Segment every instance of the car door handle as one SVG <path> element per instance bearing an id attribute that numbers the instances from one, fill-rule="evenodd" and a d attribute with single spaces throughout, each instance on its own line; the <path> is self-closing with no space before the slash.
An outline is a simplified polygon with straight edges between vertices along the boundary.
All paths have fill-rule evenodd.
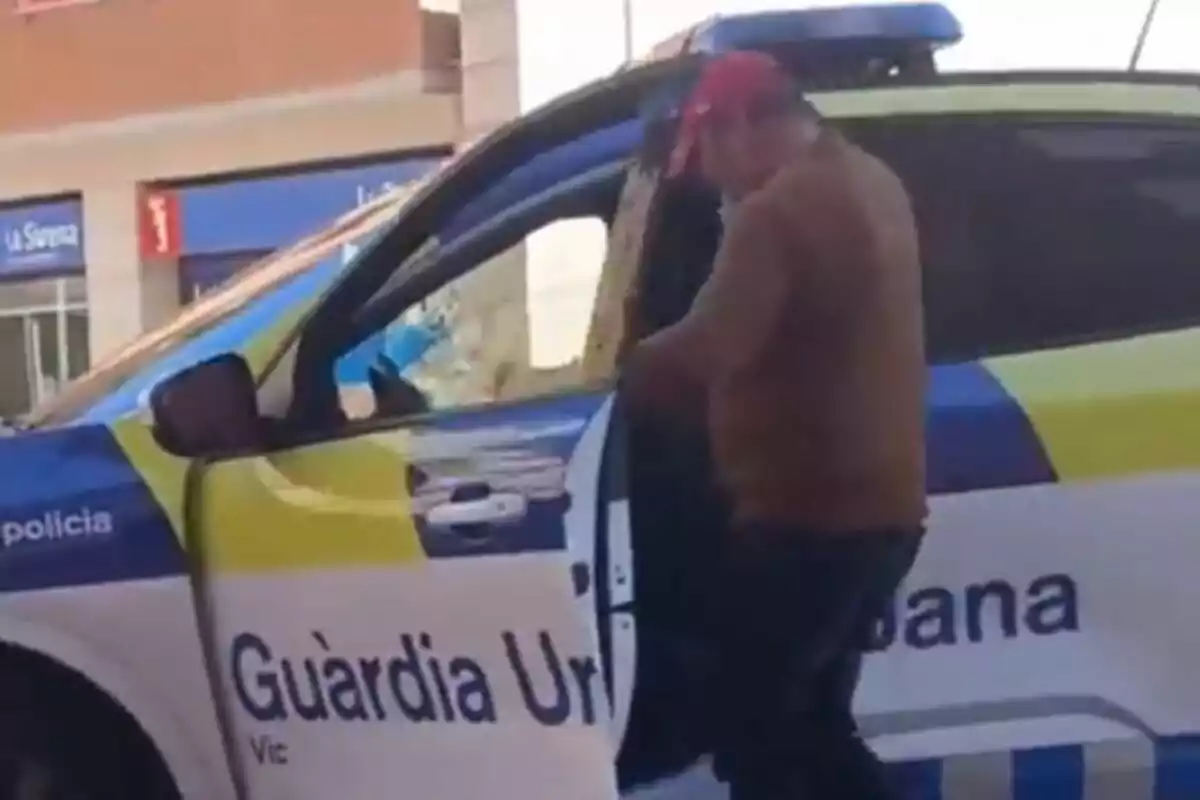
<path id="1" fill-rule="evenodd" d="M 426 524 L 434 527 L 457 528 L 462 526 L 503 525 L 516 523 L 526 516 L 528 510 L 526 498 L 518 493 L 492 493 L 483 497 L 448 501 L 429 508 L 426 513 Z"/>

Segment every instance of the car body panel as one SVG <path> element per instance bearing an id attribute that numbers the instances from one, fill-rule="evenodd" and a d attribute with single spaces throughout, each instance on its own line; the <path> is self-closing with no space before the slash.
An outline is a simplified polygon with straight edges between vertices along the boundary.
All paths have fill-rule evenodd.
<path id="1" fill-rule="evenodd" d="M 502 785 L 527 797 L 611 798 L 616 793 L 604 692 L 600 685 L 594 607 L 577 605 L 572 537 L 589 538 L 588 525 L 567 524 L 568 507 L 596 508 L 595 463 L 575 456 L 605 397 L 592 394 L 396 425 L 291 450 L 216 463 L 204 468 L 197 491 L 196 540 L 205 575 L 204 591 L 239 762 L 251 797 L 324 796 L 347 792 L 345 774 L 356 775 L 352 796 L 366 798 L 400 785 L 421 796 L 471 797 L 492 791 L 498 776 L 489 768 L 463 769 L 463 764 L 509 763 Z M 494 498 L 510 498 L 517 510 L 502 522 L 460 530 L 438 521 L 438 513 L 466 507 L 455 490 L 485 484 Z M 567 485 L 571 472 L 581 473 L 576 492 Z"/>
<path id="2" fill-rule="evenodd" d="M 991 359 L 989 369 L 1016 399 L 1030 421 L 1060 482 L 1080 482 L 1200 468 L 1200 393 L 1200 329 L 1187 329 L 1071 348 Z"/>
<path id="3" fill-rule="evenodd" d="M 183 541 L 109 428 L 100 425 L 0 439 L 0 472 L 5 490 L 0 494 L 0 526 L 4 555 L 0 562 L 0 591 L 7 593 L 58 587 L 152 579 L 186 573 Z"/>
<path id="4" fill-rule="evenodd" d="M 177 505 L 164 505 L 151 487 L 164 479 L 160 471 L 152 481 L 142 480 L 147 462 L 132 458 L 117 432 L 104 425 L 86 425 L 0 439 L 0 635 L 5 644 L 40 654 L 73 669 L 127 710 L 158 747 L 181 791 L 188 797 L 230 798 L 234 796 L 220 730 L 214 711 Z"/>

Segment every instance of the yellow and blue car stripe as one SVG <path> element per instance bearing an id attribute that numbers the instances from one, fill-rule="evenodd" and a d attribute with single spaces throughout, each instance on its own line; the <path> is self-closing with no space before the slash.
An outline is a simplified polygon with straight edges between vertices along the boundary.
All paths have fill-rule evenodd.
<path id="1" fill-rule="evenodd" d="M 0 592 L 137 580 L 185 573 L 181 517 L 185 462 L 161 451 L 140 419 L 124 419 L 110 425 L 81 425 L 0 439 L 0 546 L 5 545 L 4 532 L 54 514 L 107 513 L 113 518 L 112 532 L 80 535 L 51 531 L 39 539 L 16 534 L 0 553 Z M 1034 425 L 1003 380 L 984 363 L 940 367 L 933 370 L 929 427 L 929 484 L 934 494 L 1045 483 L 1058 480 L 1053 459 Z M 435 446 L 440 432 L 450 437 L 505 428 L 525 429 L 572 420 L 586 421 L 599 402 L 595 396 L 453 415 L 413 432 Z M 406 494 L 404 438 L 387 434 L 388 443 L 348 440 L 337 445 L 384 467 L 396 476 L 393 499 L 398 509 L 406 508 L 414 499 Z M 552 536 L 543 530 L 503 537 L 504 546 L 532 551 L 563 548 L 565 540 L 560 521 Z M 574 436 L 541 443 L 552 448 L 541 455 L 566 461 Z M 426 536 L 422 545 L 426 558 L 462 555 Z M 296 468 L 318 474 L 325 447 L 307 448 L 316 461 Z"/>
<path id="2" fill-rule="evenodd" d="M 1104 344 L 932 368 L 931 373 L 928 442 L 929 488 L 932 495 L 1112 478 L 1200 468 L 1200 370 L 1193 367 L 1200 351 L 1200 331 L 1184 331 Z M 141 421 L 130 418 L 106 425 L 80 425 L 0 438 L 0 593 L 135 579 L 184 573 L 180 513 L 184 463 L 158 450 Z M 537 405 L 475 412 L 470 419 L 449 417 L 423 430 L 425 438 L 471 426 L 526 426 L 562 416 L 574 401 L 567 399 Z M 73 535 L 52 519 L 89 510 L 110 513 L 115 521 L 112 534 Z M 558 536 L 529 540 L 530 547 L 561 546 L 562 536 Z M 572 406 L 568 416 L 582 414 Z"/>
<path id="3" fill-rule="evenodd" d="M 928 450 L 932 495 L 1043 483 L 1070 484 L 1200 468 L 1200 329 L 1190 329 L 934 368 L 931 372 Z"/>
<path id="4" fill-rule="evenodd" d="M 83 426 L 15 436 L 0 440 L 0 593 L 152 579 L 186 574 L 186 561 L 181 541 L 164 508 L 159 504 L 139 470 L 107 426 Z"/>

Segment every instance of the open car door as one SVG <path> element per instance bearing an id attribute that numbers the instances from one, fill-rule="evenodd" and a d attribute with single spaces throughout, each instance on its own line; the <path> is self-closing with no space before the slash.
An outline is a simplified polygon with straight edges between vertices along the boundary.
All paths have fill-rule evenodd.
<path id="1" fill-rule="evenodd" d="M 379 328 L 381 316 L 444 307 L 446 340 L 430 348 L 412 379 L 430 398 L 430 409 L 411 414 L 391 412 L 312 431 L 254 452 L 211 459 L 192 472 L 188 530 L 201 561 L 200 592 L 231 754 L 248 798 L 506 797 L 588 800 L 616 797 L 615 754 L 630 696 L 633 662 L 627 515 L 619 476 L 602 480 L 612 399 L 607 382 L 584 386 L 582 356 L 546 387 L 534 376 L 488 364 L 490 380 L 475 380 L 480 355 L 508 338 L 498 320 L 513 303 L 466 313 L 459 289 L 473 281 L 502 294 L 509 283 L 493 275 L 512 261 L 505 247 L 557 219 L 597 215 L 606 225 L 610 243 L 603 267 L 634 257 L 655 184 L 630 159 L 640 138 L 636 115 L 639 76 L 621 75 L 615 88 L 586 90 L 538 115 L 483 143 L 413 203 L 394 228 L 372 244 L 304 325 L 294 363 L 309 363 L 313 338 L 341 354 Z M 298 366 L 289 381 L 299 396 L 315 379 Z M 615 527 L 619 552 L 610 552 L 601 524 Z M 542 132 L 538 144 L 521 135 L 530 124 Z"/>

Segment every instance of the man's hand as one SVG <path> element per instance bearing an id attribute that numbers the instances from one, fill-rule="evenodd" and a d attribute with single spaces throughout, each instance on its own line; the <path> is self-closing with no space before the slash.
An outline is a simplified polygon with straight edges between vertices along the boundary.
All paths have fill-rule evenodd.
<path id="1" fill-rule="evenodd" d="M 636 344 L 629 352 L 622 366 L 621 389 L 633 413 L 662 418 L 672 423 L 690 427 L 703 425 L 707 407 L 707 392 L 702 376 L 695 368 L 697 353 L 689 351 L 686 331 L 677 324 L 656 333 Z"/>

